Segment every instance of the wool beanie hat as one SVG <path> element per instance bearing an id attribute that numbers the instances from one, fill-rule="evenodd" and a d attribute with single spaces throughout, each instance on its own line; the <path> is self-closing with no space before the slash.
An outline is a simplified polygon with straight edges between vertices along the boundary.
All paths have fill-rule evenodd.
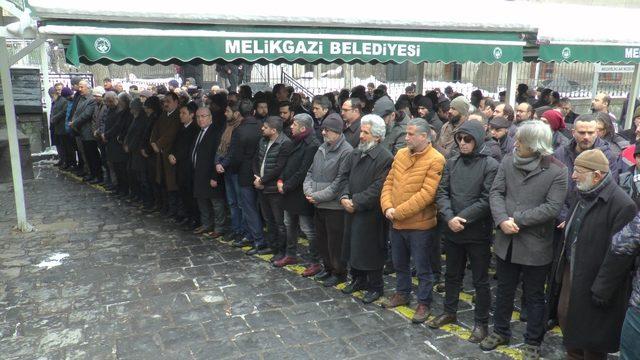
<path id="1" fill-rule="evenodd" d="M 607 158 L 604 154 L 600 149 L 593 149 L 591 150 L 587 150 L 578 155 L 574 162 L 574 166 L 578 166 L 587 169 L 595 171 L 598 170 L 605 173 L 609 172 L 609 162 Z"/>
<path id="2" fill-rule="evenodd" d="M 459 96 L 451 100 L 450 107 L 450 108 L 454 109 L 459 112 L 462 116 L 464 116 L 468 115 L 469 107 L 469 103 L 465 100 L 463 96 Z"/>
<path id="3" fill-rule="evenodd" d="M 549 125 L 553 131 L 558 131 L 566 128 L 566 125 L 564 121 L 563 117 L 561 113 L 555 110 L 546 110 L 542 115 L 547 121 Z"/>
<path id="4" fill-rule="evenodd" d="M 344 129 L 344 123 L 343 119 L 339 115 L 335 113 L 331 113 L 326 117 L 322 123 L 321 128 L 330 130 L 339 134 L 342 134 Z"/>
<path id="5" fill-rule="evenodd" d="M 430 112 L 433 108 L 433 103 L 431 99 L 425 96 L 423 96 L 416 100 L 415 106 L 416 104 L 416 107 L 424 107 L 430 110 Z"/>

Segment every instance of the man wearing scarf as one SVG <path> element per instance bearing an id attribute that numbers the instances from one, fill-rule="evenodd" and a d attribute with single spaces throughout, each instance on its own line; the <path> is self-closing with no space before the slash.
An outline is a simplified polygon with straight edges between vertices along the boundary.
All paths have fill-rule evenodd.
<path id="1" fill-rule="evenodd" d="M 538 359 L 540 355 L 540 347 L 546 330 L 544 325 L 545 307 L 545 282 L 553 257 L 553 236 L 554 222 L 562 207 L 567 191 L 567 169 L 551 155 L 553 151 L 551 143 L 552 136 L 551 129 L 543 122 L 534 120 L 521 124 L 516 133 L 515 151 L 505 157 L 500 165 L 490 192 L 490 206 L 494 222 L 497 226 L 494 247 L 497 264 L 498 286 L 494 316 L 494 332 L 480 343 L 480 349 L 488 351 L 509 343 L 511 335 L 510 323 L 513 311 L 515 291 L 522 277 L 528 319 L 524 335 L 525 345 L 521 348 L 525 359 Z"/>
<path id="2" fill-rule="evenodd" d="M 320 271 L 321 267 L 317 250 L 316 235 L 313 218 L 314 211 L 313 206 L 306 199 L 303 192 L 303 184 L 306 174 L 312 163 L 316 152 L 320 144 L 315 135 L 313 119 L 306 113 L 294 115 L 289 131 L 293 143 L 291 153 L 287 160 L 281 175 L 277 182 L 278 192 L 283 195 L 284 221 L 286 229 L 286 242 L 285 257 L 273 263 L 277 268 L 297 263 L 298 228 L 305 234 L 309 243 L 309 251 L 310 263 L 309 270 L 304 272 L 302 276 L 309 276 L 314 275 Z"/>
<path id="3" fill-rule="evenodd" d="M 246 226 L 243 222 L 243 216 L 242 211 L 239 205 L 240 190 L 238 170 L 237 166 L 229 166 L 231 149 L 237 142 L 237 136 L 234 142 L 233 135 L 234 131 L 240 124 L 243 118 L 238 111 L 233 111 L 235 104 L 231 103 L 225 108 L 226 126 L 222 134 L 216 155 L 216 172 L 221 175 L 224 174 L 224 178 L 227 203 L 230 209 L 231 221 L 231 233 L 225 237 L 228 240 L 232 240 L 240 242 L 245 238 L 246 232 Z"/>
<path id="4" fill-rule="evenodd" d="M 619 351 L 620 335 L 630 293 L 630 283 L 631 279 L 629 271 L 620 271 L 620 267 L 627 263 L 610 251 L 613 236 L 636 216 L 636 206 L 626 193 L 615 183 L 610 172 L 608 159 L 600 149 L 585 150 L 575 159 L 572 177 L 578 189 L 578 200 L 573 208 L 564 230 L 564 242 L 555 273 L 555 281 L 562 284 L 558 306 L 558 315 L 568 359 L 607 359 L 607 354 Z"/>

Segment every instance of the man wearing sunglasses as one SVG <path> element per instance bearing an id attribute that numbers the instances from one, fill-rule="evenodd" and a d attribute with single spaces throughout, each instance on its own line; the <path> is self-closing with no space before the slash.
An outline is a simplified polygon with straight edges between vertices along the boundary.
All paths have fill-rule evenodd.
<path id="1" fill-rule="evenodd" d="M 447 256 L 446 263 L 444 312 L 427 323 L 430 328 L 438 328 L 457 321 L 458 300 L 465 271 L 466 259 L 470 260 L 473 282 L 476 292 L 476 298 L 474 319 L 475 325 L 468 341 L 475 343 L 482 341 L 488 334 L 489 309 L 490 305 L 490 292 L 488 270 L 491 256 L 490 249 L 490 239 L 492 231 L 492 222 L 489 204 L 489 193 L 499 165 L 491 155 L 490 149 L 484 146 L 485 132 L 484 127 L 479 121 L 467 121 L 460 126 L 454 136 L 459 152 L 447 160 L 438 189 L 436 198 L 438 210 L 446 224 L 444 228 L 444 245 Z"/>

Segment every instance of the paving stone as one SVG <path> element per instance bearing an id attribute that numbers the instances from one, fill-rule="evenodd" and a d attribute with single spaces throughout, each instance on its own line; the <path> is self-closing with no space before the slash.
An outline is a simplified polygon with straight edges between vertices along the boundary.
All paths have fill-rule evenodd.
<path id="1" fill-rule="evenodd" d="M 330 319 L 319 321 L 317 322 L 317 326 L 328 336 L 332 338 L 338 338 L 348 336 L 352 336 L 361 333 L 362 331 L 351 319 L 347 318 L 339 318 L 335 319 Z"/>
<path id="2" fill-rule="evenodd" d="M 333 359 L 338 360 L 355 357 L 358 353 L 344 341 L 339 339 L 333 339 L 325 342 L 310 344 L 305 347 L 307 351 L 313 358 L 327 360 L 331 360 Z"/>
<path id="3" fill-rule="evenodd" d="M 255 330 L 268 328 L 276 326 L 281 326 L 283 327 L 291 324 L 281 311 L 277 310 L 273 310 L 271 311 L 265 311 L 257 312 L 253 314 L 249 314 L 244 317 L 245 321 Z"/>
<path id="4" fill-rule="evenodd" d="M 187 309 L 183 312 L 175 312 L 171 313 L 175 324 L 179 326 L 188 325 L 198 324 L 202 322 L 219 319 L 214 314 L 211 309 L 208 305 L 204 305 Z"/>
<path id="5" fill-rule="evenodd" d="M 185 347 L 192 343 L 203 342 L 205 339 L 204 329 L 199 324 L 191 326 L 181 327 L 163 328 L 158 333 L 160 337 L 164 350 L 169 350 L 178 347 Z"/>
<path id="6" fill-rule="evenodd" d="M 204 322 L 202 324 L 209 339 L 217 340 L 224 339 L 231 339 L 243 333 L 250 332 L 251 330 L 245 320 L 240 317 L 233 317 L 224 319 Z"/>
<path id="7" fill-rule="evenodd" d="M 297 290 L 287 292 L 287 296 L 288 296 L 297 304 L 312 302 L 319 302 L 327 300 L 331 300 L 331 297 L 321 288 L 316 287 L 307 289 Z"/>
<path id="8" fill-rule="evenodd" d="M 276 349 L 265 351 L 261 355 L 264 360 L 298 360 L 313 359 L 302 347 L 298 346 L 294 346 L 281 349 Z"/>
<path id="9" fill-rule="evenodd" d="M 190 345 L 191 350 L 195 359 L 201 360 L 206 360 L 214 358 L 219 359 L 224 359 L 240 355 L 240 352 L 233 342 L 226 340 L 213 340 Z"/>
<path id="10" fill-rule="evenodd" d="M 285 345 L 300 345 L 309 344 L 317 342 L 321 342 L 328 339 L 326 335 L 320 330 L 316 324 L 306 324 L 302 325 L 290 326 L 275 330 Z"/>
<path id="11" fill-rule="evenodd" d="M 236 345 L 243 353 L 247 353 L 259 351 L 266 349 L 274 348 L 283 346 L 282 341 L 273 332 L 266 330 L 260 330 L 262 331 L 257 331 L 245 333 L 236 336 L 233 340 Z"/>
<path id="12" fill-rule="evenodd" d="M 381 332 L 367 332 L 361 334 L 354 337 L 348 338 L 345 341 L 351 345 L 358 352 L 363 354 L 368 353 L 379 352 L 392 347 L 396 345 L 386 336 Z"/>

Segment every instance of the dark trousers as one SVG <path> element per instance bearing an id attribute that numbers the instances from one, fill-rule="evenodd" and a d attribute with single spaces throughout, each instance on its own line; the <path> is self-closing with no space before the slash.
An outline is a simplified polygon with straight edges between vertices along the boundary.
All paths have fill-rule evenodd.
<path id="1" fill-rule="evenodd" d="M 382 293 L 384 288 L 383 273 L 383 269 L 369 270 L 359 270 L 352 267 L 350 271 L 354 281 L 360 281 L 365 284 L 365 288 L 369 291 Z"/>
<path id="2" fill-rule="evenodd" d="M 56 149 L 58 154 L 59 162 L 61 164 L 64 166 L 67 162 L 66 161 L 66 156 L 67 156 L 65 148 L 64 139 L 64 135 L 55 135 L 54 133 L 54 141 L 56 145 Z"/>
<path id="3" fill-rule="evenodd" d="M 189 181 L 184 183 L 179 186 L 180 203 L 181 205 L 178 214 L 181 217 L 186 218 L 192 220 L 197 220 L 197 216 L 198 214 L 197 209 L 197 205 L 195 199 L 193 195 L 193 188 Z"/>
<path id="4" fill-rule="evenodd" d="M 96 140 L 83 141 L 83 146 L 85 154 L 88 164 L 90 174 L 93 178 L 102 179 L 101 162 L 100 154 L 98 150 L 98 146 Z"/>
<path id="5" fill-rule="evenodd" d="M 75 136 L 74 141 L 75 139 L 78 162 L 78 168 L 82 170 L 86 173 L 90 173 L 89 172 L 88 162 L 86 160 L 86 156 L 83 145 L 83 141 L 81 137 L 79 136 Z"/>
<path id="6" fill-rule="evenodd" d="M 314 218 L 316 230 L 317 248 L 320 255 L 323 261 L 324 265 L 326 271 L 336 276 L 346 276 L 346 264 L 342 258 L 342 248 L 344 225 L 344 210 L 339 210 L 323 209 L 317 208 L 315 214 Z"/>
<path id="7" fill-rule="evenodd" d="M 61 139 L 63 147 L 65 153 L 64 157 L 66 166 L 77 166 L 76 156 L 76 152 L 77 146 L 75 142 L 75 138 L 72 135 L 66 134 L 61 135 Z"/>
<path id="8" fill-rule="evenodd" d="M 221 198 L 196 198 L 200 215 L 200 220 L 202 225 L 208 230 L 212 230 L 220 234 L 224 234 L 226 230 L 226 218 L 225 201 Z"/>
<path id="9" fill-rule="evenodd" d="M 444 306 L 445 313 L 456 314 L 458 309 L 459 294 L 462 289 L 462 284 L 465 272 L 467 259 L 469 259 L 472 274 L 476 297 L 474 317 L 475 323 L 484 325 L 488 324 L 489 318 L 489 311 L 491 298 L 488 271 L 491 256 L 489 239 L 481 243 L 469 243 L 461 244 L 445 239 L 446 263 L 445 286 L 446 292 Z"/>
<path id="10" fill-rule="evenodd" d="M 101 161 L 101 172 L 103 173 L 103 177 L 105 185 L 111 185 L 112 183 L 111 170 L 108 163 L 107 158 L 106 148 L 106 144 L 99 142 L 98 145 Z"/>
<path id="11" fill-rule="evenodd" d="M 511 337 L 510 323 L 514 306 L 515 292 L 522 274 L 523 287 L 526 298 L 528 319 L 525 335 L 524 333 L 525 343 L 531 345 L 538 346 L 542 343 L 545 332 L 544 320 L 545 314 L 545 298 L 544 287 L 549 265 L 537 266 L 532 266 L 517 264 L 496 257 L 498 282 L 495 311 L 494 316 L 494 330 L 497 334 L 509 338 Z M 507 254 L 507 259 L 512 258 L 510 249 Z"/>
<path id="12" fill-rule="evenodd" d="M 430 257 L 433 240 L 433 230 L 399 230 L 391 228 L 390 233 L 392 252 L 393 264 L 396 271 L 396 292 L 409 296 L 412 286 L 410 265 L 412 257 L 414 260 L 418 281 L 418 286 L 416 296 L 419 303 L 427 305 L 430 305 L 432 301 L 432 290 L 434 281 L 430 261 Z"/>
<path id="13" fill-rule="evenodd" d="M 117 192 L 121 194 L 128 194 L 129 189 L 129 185 L 127 171 L 127 162 L 112 162 L 111 165 L 114 170 L 116 178 L 117 186 Z"/>
<path id="14" fill-rule="evenodd" d="M 258 196 L 261 211 L 267 227 L 267 245 L 278 254 L 284 254 L 286 247 L 286 229 L 284 222 L 283 196 L 280 194 L 265 194 L 259 191 Z"/>
<path id="15" fill-rule="evenodd" d="M 318 256 L 316 246 L 316 232 L 315 230 L 313 216 L 295 214 L 285 210 L 284 213 L 284 222 L 286 229 L 286 255 L 293 257 L 297 256 L 299 230 L 306 235 L 307 239 L 309 242 L 309 253 L 312 259 L 312 262 L 318 262 Z"/>
<path id="16" fill-rule="evenodd" d="M 230 211 L 231 223 L 231 232 L 239 236 L 244 237 L 246 232 L 246 227 L 243 221 L 243 216 L 242 211 L 239 205 L 240 189 L 238 178 L 238 174 L 225 173 L 224 178 L 227 203 Z"/>
<path id="17" fill-rule="evenodd" d="M 442 278 L 442 253 L 443 231 L 443 226 L 446 226 L 446 222 L 442 221 L 438 221 L 438 223 L 434 231 L 432 244 L 430 254 L 430 261 L 434 280 L 435 284 L 441 282 Z"/>

